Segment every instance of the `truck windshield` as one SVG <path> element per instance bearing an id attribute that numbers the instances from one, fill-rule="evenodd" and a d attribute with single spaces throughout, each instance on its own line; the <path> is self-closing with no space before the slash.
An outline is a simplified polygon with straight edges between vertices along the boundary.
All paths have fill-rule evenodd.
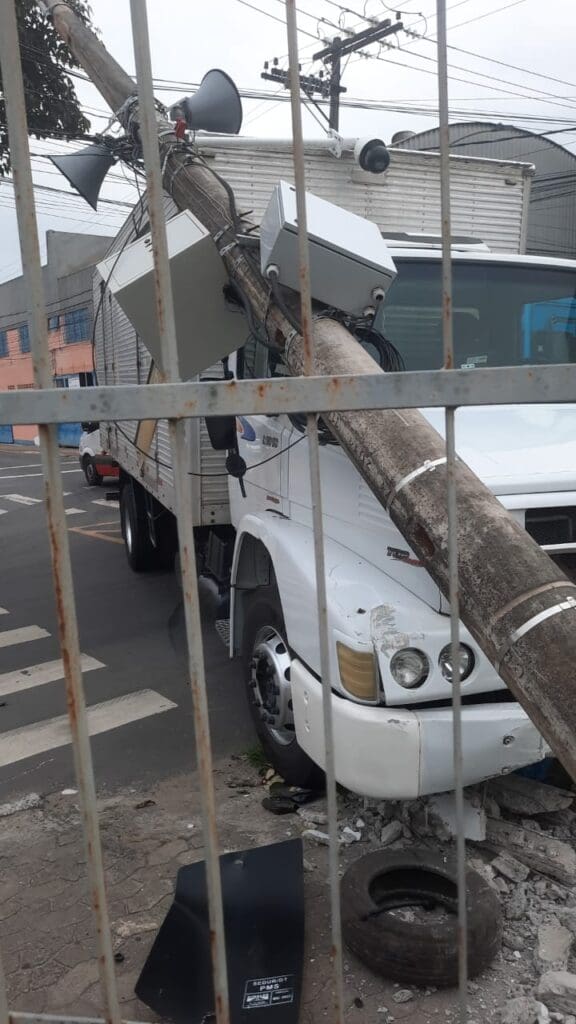
<path id="1" fill-rule="evenodd" d="M 566 269 L 526 264 L 492 263 L 454 260 L 453 265 L 453 316 L 455 367 L 470 369 L 485 366 L 503 366 L 576 362 L 576 272 Z M 441 286 L 441 261 L 395 258 L 398 274 L 377 317 L 376 326 L 402 355 L 407 370 L 438 368 L 443 365 Z"/>

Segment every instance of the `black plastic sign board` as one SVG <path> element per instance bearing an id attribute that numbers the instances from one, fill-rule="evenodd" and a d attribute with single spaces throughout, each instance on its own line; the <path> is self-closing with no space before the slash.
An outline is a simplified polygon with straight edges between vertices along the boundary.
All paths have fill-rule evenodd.
<path id="1" fill-rule="evenodd" d="M 224 909 L 231 1017 L 231 1024 L 296 1024 L 299 1014 L 302 980 L 304 941 L 304 906 L 302 844 L 300 838 L 246 851 L 222 855 L 220 859 Z M 163 1018 L 179 1024 L 200 1024 L 210 1021 L 214 1013 L 214 997 L 211 970 L 207 896 L 204 861 L 183 868 L 178 872 L 175 899 L 153 945 L 136 987 L 137 996 Z"/>

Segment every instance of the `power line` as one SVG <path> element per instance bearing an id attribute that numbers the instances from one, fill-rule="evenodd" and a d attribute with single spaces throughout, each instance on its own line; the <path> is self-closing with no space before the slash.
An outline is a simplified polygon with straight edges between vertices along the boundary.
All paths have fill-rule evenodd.
<path id="1" fill-rule="evenodd" d="M 285 20 L 269 12 L 254 6 L 246 0 L 236 0 L 236 2 L 270 19 L 275 21 L 285 27 Z M 298 30 L 300 34 L 305 35 L 312 39 L 317 43 L 318 39 L 318 35 L 313 35 L 305 29 L 299 28 Z"/>
<path id="2" fill-rule="evenodd" d="M 527 1 L 525 0 L 512 0 L 512 2 L 494 10 L 474 17 L 451 27 L 450 31 L 454 31 L 456 29 L 494 15 L 502 12 Z"/>
<path id="3" fill-rule="evenodd" d="M 524 89 L 533 89 L 536 93 L 540 93 L 546 99 L 540 99 L 540 96 L 515 92 L 505 89 L 498 89 L 497 91 L 518 97 L 532 99 L 538 102 L 545 102 L 551 105 L 563 107 L 567 109 L 574 109 L 574 104 L 568 104 L 556 101 L 564 99 L 566 97 L 560 97 L 542 90 L 535 89 L 530 86 L 523 86 L 519 83 L 511 82 L 486 73 L 474 71 L 473 69 L 452 63 L 450 66 L 463 72 L 504 84 L 511 85 Z M 409 56 L 436 64 L 438 60 L 434 57 L 427 57 L 426 55 L 410 51 Z M 488 88 L 493 89 L 496 87 L 470 82 L 481 88 Z M 425 41 L 435 43 L 436 41 L 425 36 Z M 407 53 L 403 49 L 402 53 Z"/>

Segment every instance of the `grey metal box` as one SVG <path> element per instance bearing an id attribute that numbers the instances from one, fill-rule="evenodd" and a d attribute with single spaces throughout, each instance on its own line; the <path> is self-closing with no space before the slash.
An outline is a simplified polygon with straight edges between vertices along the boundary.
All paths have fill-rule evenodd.
<path id="1" fill-rule="evenodd" d="M 243 345 L 247 334 L 246 322 L 242 314 L 228 309 L 222 291 L 228 280 L 224 265 L 209 232 L 188 210 L 169 220 L 166 225 L 175 314 L 180 373 L 182 379 L 190 379 Z M 151 238 L 149 233 L 126 247 L 119 255 L 115 253 L 99 264 L 97 269 L 136 330 L 157 365 L 162 369 L 162 363 L 154 294 L 154 275 Z"/>
<path id="2" fill-rule="evenodd" d="M 395 266 L 377 224 L 307 192 L 306 201 L 312 296 L 318 301 L 353 314 L 361 314 L 366 308 L 374 305 L 373 289 L 378 288 L 386 291 L 396 275 Z M 260 235 L 262 273 L 271 265 L 277 266 L 280 284 L 299 291 L 298 229 L 295 188 L 287 182 L 281 180 L 274 190 L 261 224 Z"/>

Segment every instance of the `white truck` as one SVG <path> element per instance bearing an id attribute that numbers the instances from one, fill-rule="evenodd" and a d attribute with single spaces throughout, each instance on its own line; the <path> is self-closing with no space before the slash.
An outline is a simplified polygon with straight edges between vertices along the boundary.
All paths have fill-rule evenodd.
<path id="1" fill-rule="evenodd" d="M 326 430 L 321 455 L 332 696 L 337 781 L 357 793 L 378 798 L 409 798 L 452 789 L 451 659 L 447 602 L 343 451 Z M 276 768 L 290 781 L 309 785 L 324 764 L 320 669 L 307 441 L 300 417 L 254 415 L 237 417 L 238 448 L 248 467 L 242 484 L 225 473 L 225 453 L 212 449 L 205 424 L 189 420 L 190 470 L 195 489 L 195 522 L 201 571 L 216 581 L 222 595 L 222 619 L 228 620 L 230 655 L 243 658 L 244 682 L 258 736 Z M 531 169 L 528 165 L 452 157 L 453 229 L 453 254 L 455 365 L 468 368 L 573 361 L 576 357 L 576 262 L 523 255 Z M 439 155 L 392 149 L 390 169 L 380 176 L 367 175 L 355 164 L 353 139 L 336 155 L 318 143 L 307 146 L 307 189 L 375 221 L 387 240 L 398 274 L 379 312 L 379 329 L 400 355 L 407 371 L 442 365 Z M 576 418 L 573 406 L 463 408 L 457 415 L 457 451 L 541 546 L 576 580 Z M 176 553 L 173 482 L 166 423 L 145 422 L 102 426 L 103 443 L 121 466 L 121 518 L 128 560 L 135 571 L 171 567 Z M 548 753 L 544 741 L 463 625 L 459 666 L 463 697 L 464 782 L 469 784 L 540 761 Z M 204 154 L 234 188 L 239 209 L 260 218 L 277 179 L 292 177 L 289 142 L 232 139 L 203 144 Z M 96 327 L 97 366 L 100 383 L 139 383 L 155 378 L 150 357 L 100 277 L 95 280 L 101 311 Z M 245 344 L 229 359 L 228 371 L 240 378 L 283 374 L 282 361 L 252 335 L 247 324 Z M 129 220 L 112 247 L 116 252 L 148 228 L 141 210 Z M 442 433 L 442 411 L 423 409 L 425 417 Z M 204 376 L 224 376 L 221 363 Z M 168 214 L 177 211 L 167 198 Z"/>

